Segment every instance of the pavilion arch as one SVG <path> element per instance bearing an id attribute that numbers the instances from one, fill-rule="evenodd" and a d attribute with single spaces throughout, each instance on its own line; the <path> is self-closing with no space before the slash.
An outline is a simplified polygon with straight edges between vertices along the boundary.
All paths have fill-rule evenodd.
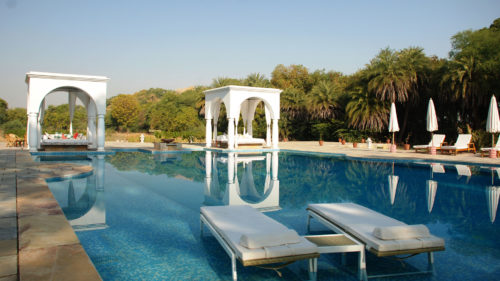
<path id="1" fill-rule="evenodd" d="M 272 121 L 272 148 L 278 148 L 278 123 L 280 110 L 280 96 L 281 90 L 277 89 L 239 86 L 228 86 L 205 91 L 204 90 L 205 98 L 206 139 L 206 147 L 211 147 L 212 141 L 212 122 L 215 122 L 213 135 L 216 136 L 216 125 L 221 103 L 224 103 L 227 112 L 228 126 L 228 149 L 233 149 L 235 146 L 235 127 L 237 124 L 241 113 L 243 117 L 245 127 L 249 126 L 248 134 L 252 135 L 251 121 L 253 120 L 256 106 L 262 101 L 265 105 L 267 129 L 266 137 L 268 146 L 271 144 L 271 119 Z"/>
<path id="2" fill-rule="evenodd" d="M 77 97 L 83 103 L 87 110 L 88 125 L 87 128 L 87 137 L 90 143 L 88 148 L 104 151 L 104 146 L 105 128 L 104 119 L 106 111 L 106 94 L 107 82 L 109 78 L 101 76 L 90 76 L 40 72 L 28 72 L 26 75 L 26 82 L 28 86 L 27 111 L 28 116 L 27 133 L 28 146 L 31 151 L 37 151 L 40 147 L 40 143 L 42 134 L 40 123 L 43 117 L 45 106 L 45 100 L 46 96 L 54 92 L 59 92 L 64 91 L 68 92 L 68 102 L 70 106 L 70 120 L 72 116 Z"/>

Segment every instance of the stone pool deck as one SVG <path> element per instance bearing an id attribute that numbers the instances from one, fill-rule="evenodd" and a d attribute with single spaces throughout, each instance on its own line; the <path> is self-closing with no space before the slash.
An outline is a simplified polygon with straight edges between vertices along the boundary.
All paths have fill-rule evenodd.
<path id="1" fill-rule="evenodd" d="M 42 164 L 34 162 L 29 152 L 17 149 L 0 149 L 0 281 L 15 280 L 101 280 L 100 276 L 81 245 L 71 226 L 65 217 L 62 210 L 50 191 L 45 179 L 57 177 L 69 177 L 92 172 L 92 167 L 67 164 Z"/>
<path id="2" fill-rule="evenodd" d="M 0 143 L 0 281 L 21 280 L 101 280 L 99 274 L 83 249 L 73 230 L 45 182 L 45 178 L 74 176 L 78 174 L 91 172 L 92 167 L 66 164 L 40 164 L 33 161 L 28 151 L 17 148 L 7 148 L 4 143 Z M 353 148 L 351 144 L 342 145 L 337 142 L 325 142 L 323 146 L 319 146 L 318 141 L 304 142 L 289 141 L 279 143 L 280 149 L 324 153 L 338 153 L 351 157 L 368 158 L 416 160 L 420 159 L 440 161 L 463 162 L 478 164 L 500 165 L 500 159 L 481 158 L 479 154 L 463 153 L 456 156 L 450 155 L 432 155 L 401 150 L 391 154 L 383 144 L 375 145 L 369 150 L 364 143 L 357 148 Z M 106 148 L 134 148 L 153 149 L 153 143 L 106 142 Z M 204 144 L 182 144 L 183 148 L 194 149 L 203 149 Z"/>

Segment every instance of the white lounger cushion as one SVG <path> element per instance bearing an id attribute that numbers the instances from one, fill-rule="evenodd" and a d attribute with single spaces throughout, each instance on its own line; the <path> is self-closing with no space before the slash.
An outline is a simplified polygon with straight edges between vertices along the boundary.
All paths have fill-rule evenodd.
<path id="1" fill-rule="evenodd" d="M 244 234 L 241 236 L 239 244 L 247 248 L 252 249 L 268 247 L 299 243 L 300 241 L 300 237 L 295 230 L 289 229 L 285 231 L 273 232 L 269 232 L 265 231 L 260 233 L 250 234 Z"/>
<path id="2" fill-rule="evenodd" d="M 356 238 L 360 240 L 365 244 L 367 249 L 374 249 L 380 252 L 385 251 L 394 251 L 435 247 L 440 247 L 444 246 L 444 240 L 438 237 L 431 235 L 428 237 L 397 240 L 383 240 L 376 237 L 373 234 L 375 228 L 380 227 L 407 226 L 407 224 L 374 211 L 365 207 L 352 203 L 332 203 L 328 204 L 310 204 L 307 208 L 321 215 L 351 234 Z"/>
<path id="3" fill-rule="evenodd" d="M 253 249 L 249 249 L 239 244 L 242 235 L 252 235 L 267 232 L 277 233 L 282 232 L 284 233 L 289 230 L 286 226 L 272 219 L 251 207 L 246 205 L 241 206 L 206 206 L 200 208 L 202 214 L 217 231 L 233 250 L 238 257 L 243 261 L 250 260 L 281 257 L 317 253 L 318 251 L 317 246 L 303 237 L 299 236 L 299 243 Z"/>
<path id="4" fill-rule="evenodd" d="M 373 232 L 373 235 L 378 238 L 384 240 L 397 240 L 417 238 L 422 238 L 431 237 L 428 228 L 424 225 L 419 225 L 392 226 L 388 227 L 376 227 Z"/>

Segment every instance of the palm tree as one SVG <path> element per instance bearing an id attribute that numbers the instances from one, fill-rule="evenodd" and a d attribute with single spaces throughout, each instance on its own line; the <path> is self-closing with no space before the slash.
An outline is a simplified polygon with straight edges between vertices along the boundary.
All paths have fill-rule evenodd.
<path id="1" fill-rule="evenodd" d="M 300 117 L 304 115 L 305 109 L 304 111 L 305 96 L 300 90 L 293 88 L 287 88 L 281 93 L 280 98 L 280 103 L 281 111 L 286 113 L 292 118 L 296 118 Z"/>
<path id="2" fill-rule="evenodd" d="M 221 87 L 232 85 L 240 85 L 243 83 L 239 80 L 234 78 L 224 77 L 218 77 L 214 79 L 213 78 L 212 87 L 216 88 Z"/>
<path id="3" fill-rule="evenodd" d="M 244 82 L 247 86 L 256 87 L 271 87 L 271 84 L 269 80 L 263 75 L 259 73 L 253 73 L 248 75 Z"/>
<path id="4" fill-rule="evenodd" d="M 410 83 L 404 70 L 398 63 L 398 54 L 392 50 L 387 48 L 380 51 L 380 53 L 372 60 L 365 73 L 368 77 L 368 90 L 374 92 L 382 100 L 387 100 L 391 102 L 405 102 L 408 98 L 408 90 L 410 87 Z"/>
<path id="5" fill-rule="evenodd" d="M 315 86 L 314 86 L 307 100 L 307 107 L 309 112 L 313 118 L 317 118 L 322 119 L 332 118 L 338 116 L 340 107 L 339 98 L 342 94 L 342 89 L 338 84 L 334 84 L 326 81 L 321 81 Z"/>
<path id="6" fill-rule="evenodd" d="M 472 123 L 474 128 L 478 128 L 482 120 L 482 115 L 480 114 L 481 106 L 487 105 L 487 94 L 482 89 L 480 81 L 484 81 L 480 69 L 480 63 L 472 56 L 467 57 L 461 57 L 451 61 L 448 72 L 443 77 L 441 84 L 443 88 L 449 88 L 451 96 L 451 100 L 457 101 L 461 106 L 462 113 L 460 115 L 466 120 L 470 120 Z"/>
<path id="7" fill-rule="evenodd" d="M 406 133 L 409 112 L 411 107 L 415 105 L 419 98 L 419 87 L 424 84 L 426 71 L 428 67 L 429 59 L 425 55 L 422 48 L 412 47 L 396 52 L 388 48 L 384 49 L 372 60 L 365 73 L 368 84 L 368 90 L 373 92 L 382 100 L 393 102 L 398 102 L 405 106 L 404 116 L 399 137 L 400 140 Z"/>
<path id="8" fill-rule="evenodd" d="M 388 124 L 389 110 L 388 102 L 379 99 L 368 91 L 364 90 L 360 87 L 356 87 L 354 91 L 351 95 L 351 99 L 347 105 L 346 110 L 349 126 L 362 130 L 367 130 L 380 131 Z"/>

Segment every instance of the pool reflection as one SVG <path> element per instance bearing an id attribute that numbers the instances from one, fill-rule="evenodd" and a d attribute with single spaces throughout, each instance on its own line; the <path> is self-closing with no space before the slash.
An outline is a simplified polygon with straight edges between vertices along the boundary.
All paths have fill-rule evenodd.
<path id="1" fill-rule="evenodd" d="M 93 166 L 93 173 L 85 178 L 74 178 L 52 181 L 50 185 L 50 189 L 63 211 L 71 226 L 77 231 L 82 231 L 104 229 L 108 227 L 106 223 L 105 185 L 104 183 L 105 177 L 104 167 L 105 163 L 105 159 L 104 155 L 96 155 L 92 156 L 88 156 L 86 160 L 82 161 L 71 161 L 69 162 Z"/>
<path id="2" fill-rule="evenodd" d="M 205 154 L 205 187 L 204 191 L 205 197 L 204 205 L 249 205 L 262 211 L 272 211 L 281 209 L 279 203 L 278 157 L 278 152 L 266 153 L 263 155 L 247 155 L 235 153 L 225 153 L 221 154 L 208 151 Z M 255 180 L 255 176 L 261 176 L 263 168 L 265 172 L 264 181 Z M 227 176 L 225 180 L 221 180 L 221 172 L 226 170 Z M 258 168 L 254 177 L 254 163 Z M 240 167 L 242 171 L 238 177 Z M 261 164 L 265 162 L 265 167 Z"/>

